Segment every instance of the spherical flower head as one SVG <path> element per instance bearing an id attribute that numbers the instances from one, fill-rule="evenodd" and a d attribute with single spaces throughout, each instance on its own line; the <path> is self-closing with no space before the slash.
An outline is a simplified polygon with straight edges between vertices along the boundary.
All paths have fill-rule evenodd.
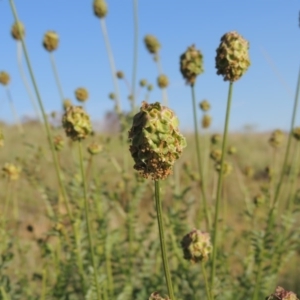
<path id="1" fill-rule="evenodd" d="M 211 137 L 211 143 L 215 145 L 219 143 L 220 142 L 222 138 L 220 134 L 213 134 Z"/>
<path id="2" fill-rule="evenodd" d="M 53 142 L 55 150 L 58 152 L 62 150 L 64 146 L 64 140 L 62 136 L 58 135 L 54 137 Z"/>
<path id="3" fill-rule="evenodd" d="M 25 34 L 25 29 L 24 25 L 20 22 L 19 21 L 14 23 L 11 29 L 11 33 L 12 37 L 16 40 L 22 40 L 20 39 L 24 38 Z"/>
<path id="4" fill-rule="evenodd" d="M 199 103 L 199 105 L 200 109 L 204 112 L 207 112 L 211 107 L 210 103 L 206 100 L 203 100 L 203 101 Z"/>
<path id="5" fill-rule="evenodd" d="M 71 105 L 72 107 L 72 101 L 69 99 L 64 99 L 63 104 L 63 108 L 65 112 Z"/>
<path id="6" fill-rule="evenodd" d="M 293 137 L 298 141 L 300 141 L 300 127 L 297 127 L 293 129 Z"/>
<path id="7" fill-rule="evenodd" d="M 101 152 L 103 149 L 102 145 L 96 142 L 95 142 L 91 144 L 87 147 L 88 152 L 92 155 L 95 155 Z"/>
<path id="8" fill-rule="evenodd" d="M 267 300 L 299 300 L 297 296 L 294 292 L 285 290 L 285 289 L 279 286 L 277 286 L 275 291 L 276 292 L 270 295 L 270 296 L 265 299 Z"/>
<path id="9" fill-rule="evenodd" d="M 205 129 L 209 128 L 211 124 L 212 119 L 211 116 L 210 116 L 206 114 L 204 114 L 201 121 L 202 128 Z"/>
<path id="10" fill-rule="evenodd" d="M 250 65 L 249 53 L 248 52 L 249 46 L 249 42 L 240 35 L 235 31 L 226 33 L 222 36 L 220 45 L 217 49 L 216 61 L 217 75 L 223 75 L 224 81 L 228 81 L 233 82 L 238 80 L 247 70 Z"/>
<path id="11" fill-rule="evenodd" d="M 87 113 L 85 112 L 81 106 L 70 106 L 66 111 L 63 116 L 62 120 L 62 124 L 65 130 L 67 136 L 69 137 L 74 141 L 79 141 L 85 138 L 89 135 L 91 134 L 92 130 L 91 122 L 89 117 Z"/>
<path id="12" fill-rule="evenodd" d="M 150 83 L 147 87 L 147 89 L 149 92 L 153 90 L 153 85 L 151 84 Z"/>
<path id="13" fill-rule="evenodd" d="M 273 131 L 269 140 L 269 144 L 274 148 L 280 148 L 278 147 L 282 146 L 284 138 L 284 134 L 281 130 L 277 129 L 278 130 Z"/>
<path id="14" fill-rule="evenodd" d="M 5 86 L 9 84 L 10 80 L 10 77 L 8 73 L 4 71 L 1 71 L 0 74 L 0 83 Z"/>
<path id="15" fill-rule="evenodd" d="M 203 232 L 199 230 L 193 229 L 191 232 L 184 236 L 181 242 L 182 250 L 183 248 L 184 257 L 185 259 L 190 261 L 194 263 L 205 261 L 207 260 L 213 248 L 210 241 L 210 237 L 209 233 Z"/>
<path id="16" fill-rule="evenodd" d="M 0 147 L 1 149 L 4 145 L 4 137 L 3 132 L 0 128 Z"/>
<path id="17" fill-rule="evenodd" d="M 150 295 L 149 300 L 172 300 L 168 297 L 164 298 L 161 296 L 160 295 L 158 292 L 154 292 Z"/>
<path id="18" fill-rule="evenodd" d="M 228 149 L 227 153 L 230 155 L 233 155 L 237 153 L 237 151 L 236 147 L 233 146 L 229 146 Z"/>
<path id="19" fill-rule="evenodd" d="M 21 168 L 9 163 L 7 163 L 3 166 L 2 170 L 4 178 L 5 177 L 12 181 L 14 181 L 18 179 L 21 171 Z"/>
<path id="20" fill-rule="evenodd" d="M 167 76 L 163 74 L 159 75 L 157 79 L 157 83 L 160 88 L 165 88 L 169 85 L 169 81 Z"/>
<path id="21" fill-rule="evenodd" d="M 142 79 L 142 81 L 141 79 L 139 83 L 141 87 L 145 87 L 147 84 L 147 80 L 146 79 Z"/>
<path id="22" fill-rule="evenodd" d="M 147 49 L 151 54 L 157 54 L 161 46 L 159 42 L 155 36 L 151 35 L 146 35 L 144 38 L 144 42 Z"/>
<path id="23" fill-rule="evenodd" d="M 57 49 L 59 42 L 59 37 L 57 33 L 53 31 L 47 31 L 44 36 L 43 41 L 43 45 L 46 50 L 50 52 L 51 52 Z"/>
<path id="24" fill-rule="evenodd" d="M 87 100 L 89 96 L 87 89 L 80 87 L 75 90 L 75 94 L 76 98 L 79 102 L 83 102 L 87 101 Z"/>
<path id="25" fill-rule="evenodd" d="M 114 93 L 110 93 L 109 96 L 109 97 L 111 100 L 115 100 L 116 98 L 115 94 Z"/>
<path id="26" fill-rule="evenodd" d="M 104 18 L 107 14 L 108 11 L 107 4 L 104 0 L 94 0 L 93 6 L 94 12 L 95 15 L 100 18 Z"/>
<path id="27" fill-rule="evenodd" d="M 230 175 L 230 174 L 232 171 L 232 165 L 229 163 L 225 161 L 223 165 L 223 175 L 226 176 Z M 222 171 L 221 170 L 221 162 L 217 162 L 215 166 L 215 170 L 218 172 Z"/>
<path id="28" fill-rule="evenodd" d="M 124 77 L 124 73 L 122 71 L 118 71 L 117 70 L 116 75 L 118 79 L 123 79 Z"/>
<path id="29" fill-rule="evenodd" d="M 210 157 L 213 161 L 218 162 L 222 161 L 221 160 L 222 152 L 220 149 L 213 149 L 210 153 Z"/>
<path id="30" fill-rule="evenodd" d="M 196 49 L 194 45 L 191 45 L 180 57 L 180 70 L 182 74 L 185 79 L 187 84 L 192 85 L 195 83 L 197 76 L 204 72 L 203 65 L 203 57 L 202 53 L 198 50 Z"/>
<path id="31" fill-rule="evenodd" d="M 129 132 L 130 151 L 135 163 L 134 168 L 145 178 L 151 177 L 153 180 L 164 179 L 168 177 L 171 173 L 173 165 L 180 156 L 183 150 L 186 146 L 186 140 L 180 133 L 178 128 L 179 120 L 173 111 L 157 102 L 149 105 L 147 102 L 143 102 L 139 112 L 134 116 L 132 126 Z"/>

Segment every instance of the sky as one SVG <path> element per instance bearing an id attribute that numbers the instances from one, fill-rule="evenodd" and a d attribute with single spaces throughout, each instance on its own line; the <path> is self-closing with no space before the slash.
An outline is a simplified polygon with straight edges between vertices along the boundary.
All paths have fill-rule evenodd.
<path id="1" fill-rule="evenodd" d="M 138 81 L 144 78 L 155 86 L 148 102 L 162 101 L 162 94 L 156 83 L 158 72 L 152 57 L 146 50 L 143 39 L 146 34 L 155 35 L 162 45 L 160 55 L 163 72 L 168 76 L 170 84 L 167 90 L 169 105 L 178 115 L 182 129 L 189 130 L 193 128 L 191 89 L 185 83 L 179 69 L 179 56 L 190 46 L 194 44 L 203 54 L 204 62 L 204 73 L 199 76 L 195 87 L 197 103 L 206 98 L 211 103 L 212 129 L 218 131 L 223 129 L 228 89 L 229 84 L 216 74 L 215 63 L 216 50 L 224 33 L 235 30 L 249 41 L 251 65 L 243 77 L 234 84 L 230 126 L 231 131 L 240 131 L 248 124 L 260 131 L 289 128 L 300 63 L 300 33 L 299 22 L 300 0 L 189 0 L 183 1 L 139 0 L 138 5 L 138 58 L 137 77 L 138 105 L 144 100 L 145 91 L 138 88 Z M 59 34 L 60 40 L 59 46 L 54 54 L 65 97 L 76 103 L 74 92 L 76 88 L 83 86 L 88 89 L 90 97 L 85 107 L 95 122 L 103 119 L 105 113 L 113 109 L 113 103 L 107 95 L 114 90 L 109 63 L 99 19 L 94 16 L 92 6 L 93 1 L 31 0 L 15 0 L 18 16 L 26 28 L 26 43 L 39 89 L 47 112 L 57 111 L 61 110 L 61 101 L 52 70 L 49 55 L 42 46 L 43 35 L 48 30 L 54 30 Z M 133 64 L 134 25 L 133 18 L 133 1 L 125 0 L 107 0 L 108 12 L 105 20 L 117 70 L 122 70 L 130 83 Z M 0 71 L 7 71 L 11 77 L 10 90 L 19 116 L 34 116 L 34 111 L 19 72 L 17 60 L 17 44 L 9 33 L 14 20 L 8 0 L 0 0 Z M 11 123 L 13 120 L 5 89 L 0 85 L 0 119 Z M 120 87 L 123 110 L 128 110 L 130 106 L 127 99 L 129 92 L 124 81 L 118 81 Z M 298 112 L 297 125 L 300 126 L 300 117 Z M 200 119 L 201 113 L 199 109 L 198 114 Z M 25 59 L 22 64 L 26 67 Z"/>

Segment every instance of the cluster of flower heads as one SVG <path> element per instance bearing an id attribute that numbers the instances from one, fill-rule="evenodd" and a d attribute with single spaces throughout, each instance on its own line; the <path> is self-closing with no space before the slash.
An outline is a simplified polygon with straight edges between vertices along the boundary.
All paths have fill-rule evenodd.
<path id="1" fill-rule="evenodd" d="M 146 178 L 151 177 L 153 180 L 164 179 L 171 173 L 173 164 L 180 156 L 184 147 L 186 147 L 186 140 L 179 132 L 178 128 L 179 122 L 177 117 L 172 110 L 164 106 L 157 102 L 149 105 L 147 102 L 143 102 L 139 112 L 134 116 L 132 126 L 129 132 L 130 146 L 130 151 L 135 163 L 134 168 L 139 171 L 142 176 Z"/>

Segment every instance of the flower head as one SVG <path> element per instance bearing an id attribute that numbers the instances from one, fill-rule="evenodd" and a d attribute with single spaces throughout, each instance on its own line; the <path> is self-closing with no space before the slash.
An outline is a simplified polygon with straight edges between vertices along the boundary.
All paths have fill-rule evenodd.
<path id="1" fill-rule="evenodd" d="M 55 51 L 53 50 L 57 49 L 59 41 L 59 37 L 57 33 L 53 31 L 47 31 L 44 36 L 43 41 L 43 45 L 46 50 L 50 52 Z"/>

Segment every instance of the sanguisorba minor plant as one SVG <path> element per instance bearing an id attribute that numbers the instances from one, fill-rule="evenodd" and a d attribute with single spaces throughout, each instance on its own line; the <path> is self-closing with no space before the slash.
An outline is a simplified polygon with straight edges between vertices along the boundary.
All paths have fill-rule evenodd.
<path id="1" fill-rule="evenodd" d="M 166 179 L 171 173 L 174 163 L 180 156 L 183 150 L 186 146 L 186 140 L 180 133 L 178 128 L 179 120 L 172 110 L 162 105 L 158 102 L 151 104 L 143 102 L 139 112 L 134 116 L 132 126 L 129 132 L 130 146 L 130 151 L 135 163 L 134 167 L 140 174 L 143 178 L 150 178 L 154 181 L 155 189 L 155 194 L 157 217 L 159 231 L 162 259 L 169 297 L 173 300 L 175 299 L 167 256 L 163 222 L 162 205 L 160 197 L 160 180 Z"/>
<path id="2" fill-rule="evenodd" d="M 217 197 L 215 207 L 215 212 L 213 230 L 213 248 L 210 284 L 211 294 L 212 300 L 214 297 L 214 282 L 216 267 L 217 241 L 218 234 L 219 212 L 223 178 L 223 173 L 227 143 L 227 137 L 229 124 L 231 103 L 232 101 L 232 95 L 233 83 L 241 78 L 247 70 L 250 65 L 250 60 L 248 51 L 249 47 L 249 42 L 243 38 L 240 34 L 235 31 L 226 33 L 222 36 L 220 44 L 216 51 L 217 52 L 216 59 L 217 74 L 223 76 L 224 81 L 229 81 L 229 87 L 226 113 L 223 137 L 220 170 L 218 178 Z"/>

